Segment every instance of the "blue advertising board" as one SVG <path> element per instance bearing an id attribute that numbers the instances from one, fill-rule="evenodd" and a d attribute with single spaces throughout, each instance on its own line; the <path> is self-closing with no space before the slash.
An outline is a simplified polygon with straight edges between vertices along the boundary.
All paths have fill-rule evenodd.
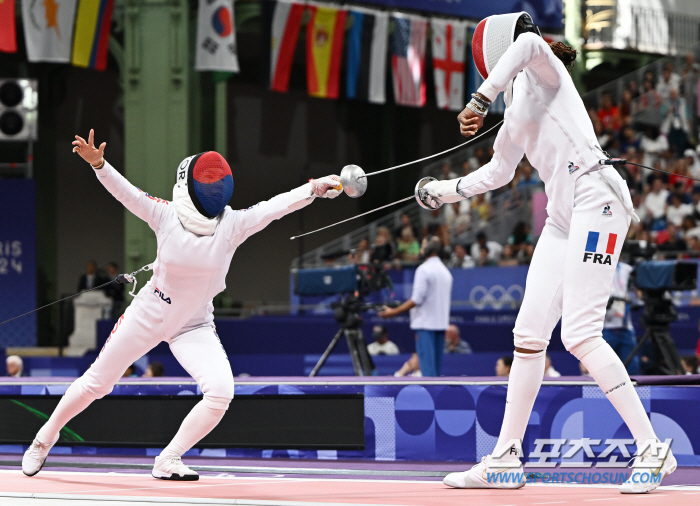
<path id="1" fill-rule="evenodd" d="M 524 11 L 528 12 L 538 27 L 559 30 L 563 29 L 563 0 L 491 0 L 487 1 L 479 0 L 359 0 L 363 3 L 374 4 L 388 8 L 405 9 L 435 13 L 463 18 L 481 19 L 491 15 Z"/>
<path id="2" fill-rule="evenodd" d="M 32 310 L 36 307 L 36 255 L 35 232 L 35 181 L 30 179 L 1 179 L 0 184 L 0 247 L 0 322 Z M 36 346 L 36 314 L 31 314 L 0 326 L 0 347 L 17 346 Z"/>

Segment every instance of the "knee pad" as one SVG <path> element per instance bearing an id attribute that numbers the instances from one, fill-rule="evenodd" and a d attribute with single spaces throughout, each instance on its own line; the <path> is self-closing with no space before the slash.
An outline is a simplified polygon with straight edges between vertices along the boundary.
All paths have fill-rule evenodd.
<path id="1" fill-rule="evenodd" d="M 102 385 L 96 378 L 85 375 L 76 380 L 75 384 L 76 384 L 81 397 L 93 400 L 100 399 L 112 392 L 113 388 L 113 385 Z"/>
<path id="2" fill-rule="evenodd" d="M 521 348 L 534 351 L 544 351 L 547 349 L 549 342 L 548 340 L 540 339 L 529 337 L 525 337 L 514 334 L 514 346 L 517 348 Z"/>
<path id="3" fill-rule="evenodd" d="M 580 343 L 574 346 L 567 346 L 567 350 L 571 353 L 580 361 L 587 355 L 594 350 L 603 345 L 607 344 L 605 340 L 601 337 L 595 337 L 587 339 Z"/>
<path id="4" fill-rule="evenodd" d="M 232 397 L 216 397 L 205 393 L 203 400 L 204 404 L 209 408 L 213 410 L 227 410 L 232 399 Z"/>

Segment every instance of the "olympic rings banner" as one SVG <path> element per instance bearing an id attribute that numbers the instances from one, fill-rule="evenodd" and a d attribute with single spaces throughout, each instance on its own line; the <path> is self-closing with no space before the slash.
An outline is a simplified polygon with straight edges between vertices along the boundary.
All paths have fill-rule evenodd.
<path id="1" fill-rule="evenodd" d="M 0 322 L 35 309 L 37 300 L 36 285 L 35 205 L 35 182 L 31 179 L 2 179 L 0 183 Z M 0 348 L 15 346 L 35 346 L 37 337 L 36 314 L 32 314 L 4 324 L 0 328 Z"/>

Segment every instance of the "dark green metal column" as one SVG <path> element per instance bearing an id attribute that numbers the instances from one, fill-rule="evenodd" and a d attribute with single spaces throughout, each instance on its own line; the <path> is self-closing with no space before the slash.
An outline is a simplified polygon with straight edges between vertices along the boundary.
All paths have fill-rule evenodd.
<path id="1" fill-rule="evenodd" d="M 125 54 L 126 64 L 123 75 L 125 111 L 125 175 L 135 185 L 154 196 L 170 200 L 175 179 L 176 168 L 182 159 L 195 152 L 199 146 L 199 102 L 195 95 L 198 88 L 193 69 L 193 47 L 191 34 L 194 25 L 187 0 L 128 0 L 125 24 Z M 154 232 L 146 224 L 126 210 L 125 229 L 125 259 L 127 271 L 132 271 L 156 258 L 156 241 Z"/>

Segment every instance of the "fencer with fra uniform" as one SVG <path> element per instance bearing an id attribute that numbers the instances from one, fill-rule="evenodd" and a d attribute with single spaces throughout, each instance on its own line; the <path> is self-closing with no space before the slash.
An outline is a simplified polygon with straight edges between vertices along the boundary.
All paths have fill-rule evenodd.
<path id="1" fill-rule="evenodd" d="M 71 384 L 48 421 L 40 430 L 24 456 L 22 464 L 23 473 L 31 477 L 39 472 L 61 429 L 95 400 L 109 394 L 127 367 L 162 341 L 167 341 L 174 356 L 201 388 L 204 397 L 187 416 L 171 442 L 156 459 L 152 474 L 156 479 L 197 480 L 199 475 L 182 463 L 181 456 L 214 428 L 224 415 L 234 394 L 234 382 L 230 364 L 215 331 L 212 298 L 225 289 L 225 277 L 236 249 L 249 237 L 275 220 L 308 205 L 317 197 L 336 198 L 342 191 L 338 176 L 329 176 L 315 180 L 245 210 L 234 210 L 227 206 L 233 192 L 232 172 L 225 159 L 217 152 L 207 152 L 186 158 L 178 167 L 172 202 L 152 197 L 131 184 L 103 158 L 106 142 L 95 149 L 92 129 L 87 142 L 77 135 L 73 150 L 91 165 L 99 182 L 132 213 L 146 222 L 157 236 L 157 257 L 153 265 L 153 275 L 118 321 L 100 354 L 84 375 Z"/>
<path id="2" fill-rule="evenodd" d="M 502 471 L 504 459 L 517 460 L 522 454 L 521 445 L 544 371 L 546 350 L 554 327 L 561 318 L 561 339 L 566 348 L 583 363 L 629 428 L 640 449 L 647 448 L 635 461 L 633 473 L 620 489 L 624 493 L 645 493 L 657 487 L 661 480 L 649 480 L 650 473 L 664 477 L 676 469 L 676 461 L 667 445 L 659 442 L 643 406 L 620 359 L 601 336 L 608 298 L 623 242 L 632 218 L 636 218 L 627 185 L 614 168 L 599 161 L 609 158 L 599 146 L 588 114 L 570 76 L 576 53 L 562 42 L 549 44 L 543 40 L 529 15 L 525 12 L 487 17 L 475 29 L 472 46 L 476 67 L 485 80 L 459 117 L 461 134 L 469 137 L 480 128 L 489 105 L 501 92 L 505 92 L 506 106 L 505 118 L 495 141 L 493 159 L 487 164 L 463 178 L 444 181 L 432 181 L 423 186 L 423 203 L 430 207 L 454 202 L 501 187 L 512 180 L 517 166 L 524 154 L 537 170 L 545 186 L 548 216 L 529 269 L 524 297 L 514 328 L 514 358 L 509 378 L 504 420 L 494 452 L 469 471 L 447 475 L 443 483 L 456 488 L 520 488 L 525 482 L 497 483 L 487 480 L 488 473 Z M 522 473 L 522 464 L 518 462 L 512 471 Z"/>

